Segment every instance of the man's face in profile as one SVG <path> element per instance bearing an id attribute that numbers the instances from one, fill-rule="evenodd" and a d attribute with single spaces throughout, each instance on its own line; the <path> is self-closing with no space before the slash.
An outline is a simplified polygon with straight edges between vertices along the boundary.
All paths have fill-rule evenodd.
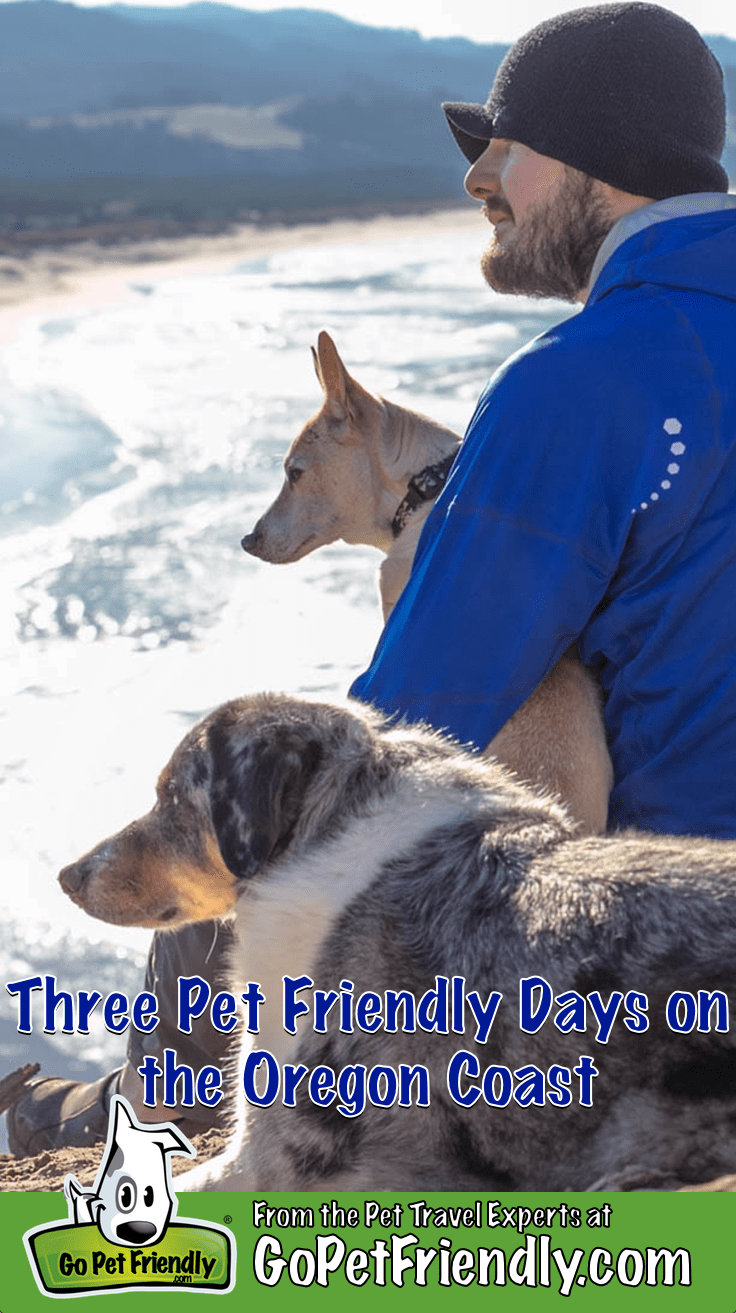
<path id="1" fill-rule="evenodd" d="M 596 180 L 556 160 L 541 155 L 520 143 L 494 138 L 466 175 L 465 186 L 471 196 L 483 201 L 483 211 L 494 228 L 494 237 L 481 260 L 482 273 L 491 287 L 498 292 L 576 301 L 587 286 L 597 251 L 615 220 Z"/>

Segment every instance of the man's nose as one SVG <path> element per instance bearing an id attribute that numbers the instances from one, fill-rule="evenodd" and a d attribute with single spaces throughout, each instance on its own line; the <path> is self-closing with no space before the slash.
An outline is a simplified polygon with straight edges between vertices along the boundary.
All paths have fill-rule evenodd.
<path id="1" fill-rule="evenodd" d="M 499 182 L 497 169 L 493 162 L 491 150 L 491 142 L 481 155 L 471 166 L 465 176 L 464 187 L 467 193 L 475 199 L 482 200 L 498 188 Z"/>

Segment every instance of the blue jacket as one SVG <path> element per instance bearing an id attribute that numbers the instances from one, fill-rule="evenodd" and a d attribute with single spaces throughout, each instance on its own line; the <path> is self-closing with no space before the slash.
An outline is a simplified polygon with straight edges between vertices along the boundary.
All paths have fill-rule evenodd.
<path id="1" fill-rule="evenodd" d="M 461 740 L 483 748 L 576 639 L 582 659 L 599 671 L 606 700 L 605 715 L 615 776 L 610 825 L 736 838 L 736 211 L 727 210 L 658 222 L 622 242 L 605 264 L 583 311 L 536 339 L 506 362 L 482 394 L 453 471 L 424 528 L 410 581 L 391 616 L 369 668 L 353 685 L 351 694 L 380 708 L 448 730 Z"/>

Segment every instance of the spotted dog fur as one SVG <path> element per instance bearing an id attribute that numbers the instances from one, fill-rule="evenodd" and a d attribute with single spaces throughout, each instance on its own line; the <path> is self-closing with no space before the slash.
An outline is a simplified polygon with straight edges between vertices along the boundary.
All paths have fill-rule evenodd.
<path id="1" fill-rule="evenodd" d="M 319 1066 L 426 1064 L 431 1074 L 430 1107 L 374 1107 L 351 1119 L 298 1095 L 295 1107 L 250 1108 L 236 1089 L 238 1119 L 227 1153 L 182 1178 L 181 1187 L 232 1190 L 561 1190 L 664 1173 L 690 1183 L 736 1169 L 736 1066 L 730 1033 L 673 1034 L 663 1018 L 672 991 L 725 990 L 733 1006 L 736 983 L 736 844 L 629 832 L 603 838 L 577 835 L 563 810 L 527 790 L 494 762 L 469 755 L 447 739 L 417 727 L 397 726 L 358 704 L 347 710 L 269 694 L 232 701 L 213 712 L 186 736 L 160 777 L 155 808 L 60 874 L 64 890 L 90 914 L 116 923 L 170 926 L 201 917 L 233 915 L 237 941 L 231 966 L 233 992 L 256 980 L 267 998 L 256 1043 L 283 1063 Z M 308 974 L 323 991 L 354 981 L 355 992 L 409 989 L 418 999 L 440 976 L 462 975 L 484 1000 L 495 989 L 504 996 L 486 1044 L 475 1044 L 473 1024 L 462 1034 L 340 1032 L 331 1012 L 327 1033 L 315 1033 L 305 1016 L 293 1038 L 281 1026 L 282 976 Z M 591 1056 L 598 1070 L 591 1108 L 574 1101 L 567 1107 L 459 1105 L 449 1095 L 444 1073 L 457 1050 L 476 1052 L 481 1067 L 576 1067 L 582 1054 Z M 649 1028 L 643 1035 L 626 1029 L 623 1006 L 606 1044 L 596 1043 L 595 1030 L 560 1032 L 551 1019 L 532 1036 L 518 1028 L 519 978 L 541 975 L 555 992 L 640 991 L 649 996 Z M 252 1041 L 244 1035 L 241 1068 Z"/>

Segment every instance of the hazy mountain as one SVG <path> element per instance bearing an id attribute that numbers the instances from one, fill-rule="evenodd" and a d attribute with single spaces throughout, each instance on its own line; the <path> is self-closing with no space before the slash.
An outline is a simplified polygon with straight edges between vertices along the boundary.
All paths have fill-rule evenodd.
<path id="1" fill-rule="evenodd" d="M 266 208 L 310 209 L 380 200 L 435 199 L 459 194 L 464 165 L 438 107 L 442 99 L 484 100 L 505 47 L 454 39 L 424 40 L 415 32 L 374 28 L 315 10 L 284 10 L 262 13 L 206 2 L 169 10 L 121 5 L 86 9 L 58 0 L 15 0 L 0 5 L 0 226 L 24 223 L 29 216 L 84 219 L 122 205 L 129 213 L 189 216 L 193 209 L 219 219 Z M 720 37 L 712 39 L 736 106 L 736 43 Z M 736 136 L 727 161 L 736 175 Z"/>
<path id="2" fill-rule="evenodd" d="M 292 10 L 260 13 L 207 2 L 174 9 L 144 9 L 122 5 L 89 9 L 53 0 L 18 0 L 0 5 L 0 118 L 23 120 L 35 115 L 61 115 L 124 107 L 215 102 L 256 105 L 296 95 L 353 95 L 372 98 L 393 90 L 411 97 L 433 93 L 484 97 L 503 46 L 479 46 L 464 40 L 426 41 L 413 32 L 371 28 L 320 11 Z"/>

